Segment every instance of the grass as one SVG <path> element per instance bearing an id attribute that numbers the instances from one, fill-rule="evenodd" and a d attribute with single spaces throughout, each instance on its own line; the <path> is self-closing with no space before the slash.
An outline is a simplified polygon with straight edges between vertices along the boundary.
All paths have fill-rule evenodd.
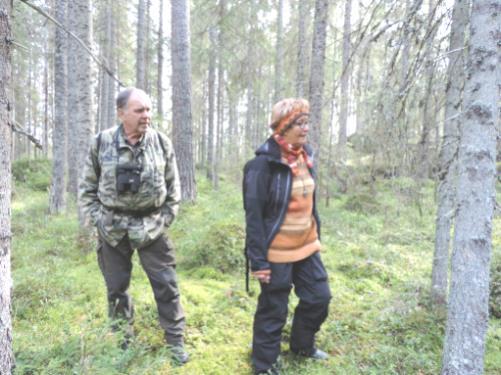
<path id="1" fill-rule="evenodd" d="M 192 361 L 180 368 L 171 367 L 157 319 L 156 307 L 148 281 L 135 256 L 131 291 L 136 307 L 135 340 L 127 351 L 119 350 L 120 335 L 111 333 L 106 315 L 105 287 L 97 265 L 93 238 L 79 239 L 74 205 L 70 202 L 69 214 L 48 217 L 47 212 L 47 193 L 24 182 L 16 184 L 13 206 L 13 240 L 12 263 L 14 284 L 13 307 L 16 374 L 250 374 L 250 349 L 252 321 L 258 287 L 254 281 L 251 286 L 254 295 L 248 296 L 244 291 L 243 244 L 243 213 L 239 188 L 231 183 L 222 183 L 218 193 L 212 192 L 208 183 L 200 178 L 198 203 L 184 206 L 169 233 L 177 248 L 178 270 L 183 305 L 187 316 L 186 342 Z M 379 182 L 376 194 L 359 193 L 335 197 L 327 209 L 321 204 L 323 257 L 329 276 L 333 297 L 328 318 L 317 338 L 318 345 L 333 356 L 327 363 L 300 361 L 289 354 L 286 340 L 290 332 L 290 320 L 285 328 L 282 361 L 284 374 L 439 374 L 445 321 L 445 312 L 431 310 L 428 296 L 434 233 L 434 208 L 432 186 L 424 187 L 419 200 L 413 197 L 407 180 Z M 486 349 L 485 374 L 501 374 L 501 321 L 491 317 Z M 497 218 L 494 225 L 493 251 L 495 258 L 501 255 L 501 220 Z M 291 294 L 291 308 L 298 299 Z M 37 187 L 44 184 L 37 179 Z"/>

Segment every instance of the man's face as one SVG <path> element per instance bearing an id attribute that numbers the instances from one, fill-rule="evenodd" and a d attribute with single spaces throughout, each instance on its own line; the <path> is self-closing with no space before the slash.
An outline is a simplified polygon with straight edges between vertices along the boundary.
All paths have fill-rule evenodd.
<path id="1" fill-rule="evenodd" d="M 151 118 L 151 100 L 143 91 L 133 91 L 130 96 L 126 107 L 118 110 L 118 115 L 124 126 L 126 133 L 132 134 L 143 135 L 146 131 L 150 124 Z"/>

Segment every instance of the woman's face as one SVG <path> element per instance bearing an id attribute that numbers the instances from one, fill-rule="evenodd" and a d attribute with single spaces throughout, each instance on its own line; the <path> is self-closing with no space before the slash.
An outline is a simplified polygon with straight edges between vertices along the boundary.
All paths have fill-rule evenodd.
<path id="1" fill-rule="evenodd" d="M 285 132 L 283 136 L 286 142 L 297 148 L 301 147 L 305 144 L 307 140 L 307 136 L 309 128 L 309 121 L 308 116 L 304 116 L 296 120 L 294 124 Z"/>

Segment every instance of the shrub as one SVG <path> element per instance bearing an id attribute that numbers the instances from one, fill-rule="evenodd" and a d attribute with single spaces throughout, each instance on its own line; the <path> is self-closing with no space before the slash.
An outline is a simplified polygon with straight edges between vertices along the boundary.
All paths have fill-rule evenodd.
<path id="1" fill-rule="evenodd" d="M 202 239 L 198 241 L 193 251 L 189 253 L 185 260 L 185 265 L 189 268 L 204 266 L 210 266 L 221 272 L 233 272 L 240 269 L 244 266 L 245 260 L 243 250 L 245 237 L 243 228 L 239 225 L 234 223 L 215 222 L 208 230 Z"/>
<path id="2" fill-rule="evenodd" d="M 349 196 L 344 205 L 344 208 L 347 210 L 360 213 L 368 214 L 377 212 L 379 208 L 379 203 L 375 197 L 375 196 L 370 194 L 366 192 L 359 192 L 353 194 Z"/>
<path id="3" fill-rule="evenodd" d="M 15 182 L 24 184 L 32 190 L 41 191 L 45 191 L 50 187 L 51 163 L 49 159 L 20 159 L 13 162 L 12 169 L 12 174 Z"/>

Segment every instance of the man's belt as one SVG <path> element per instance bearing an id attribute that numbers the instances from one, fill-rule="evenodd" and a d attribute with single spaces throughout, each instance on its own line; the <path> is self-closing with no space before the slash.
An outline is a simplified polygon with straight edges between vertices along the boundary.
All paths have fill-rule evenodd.
<path id="1" fill-rule="evenodd" d="M 116 214 L 124 215 L 134 217 L 144 217 L 159 213 L 161 212 L 161 209 L 157 207 L 146 208 L 141 210 L 133 210 L 117 208 L 105 206 L 103 205 L 104 208 Z"/>

